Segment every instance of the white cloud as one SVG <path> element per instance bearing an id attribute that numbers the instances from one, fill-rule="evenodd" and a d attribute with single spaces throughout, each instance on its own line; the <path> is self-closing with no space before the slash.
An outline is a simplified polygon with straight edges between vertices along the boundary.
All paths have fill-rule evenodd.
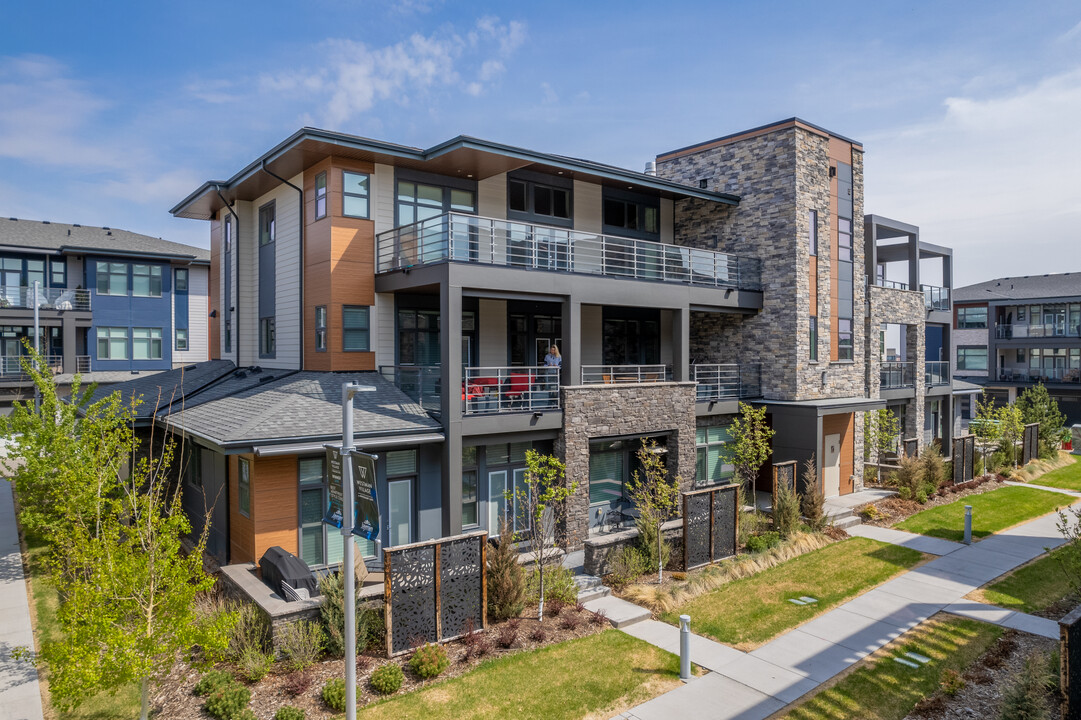
<path id="1" fill-rule="evenodd" d="M 955 248 L 955 284 L 965 284 L 995 276 L 1081 270 L 1081 124 L 1081 68 L 991 96 L 970 96 L 946 98 L 941 116 L 923 124 L 891 128 L 866 138 L 866 210 L 920 225 L 922 239 Z"/>

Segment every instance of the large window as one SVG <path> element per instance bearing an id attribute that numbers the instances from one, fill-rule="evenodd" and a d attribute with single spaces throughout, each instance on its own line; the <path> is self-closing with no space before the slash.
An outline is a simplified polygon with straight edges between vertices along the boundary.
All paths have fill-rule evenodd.
<path id="1" fill-rule="evenodd" d="M 137 327 L 132 329 L 133 360 L 162 360 L 162 328 L 141 328 Z"/>
<path id="2" fill-rule="evenodd" d="M 659 239 L 660 233 L 659 199 L 605 190 L 602 204 L 603 214 L 603 231 L 616 234 L 638 236 L 655 239 Z"/>
<path id="3" fill-rule="evenodd" d="M 478 508 L 479 503 L 478 486 L 477 448 L 473 446 L 462 448 L 462 528 L 476 527 L 479 523 Z"/>
<path id="4" fill-rule="evenodd" d="M 986 372 L 988 369 L 988 351 L 986 347 L 958 347 L 957 352 L 957 369 L 960 371 L 975 371 Z"/>
<path id="5" fill-rule="evenodd" d="M 957 325 L 958 329 L 987 329 L 987 324 L 988 312 L 987 307 L 971 307 L 957 306 Z"/>
<path id="6" fill-rule="evenodd" d="M 387 521 L 388 543 L 391 547 L 412 542 L 413 512 L 413 489 L 416 481 L 417 463 L 417 453 L 414 449 L 405 451 L 391 451 L 386 453 L 386 461 L 388 484 L 388 516 Z"/>
<path id="7" fill-rule="evenodd" d="M 631 439 L 597 441 L 590 444 L 589 484 L 589 497 L 591 506 L 606 503 L 614 505 L 628 501 L 627 484 L 636 472 L 643 472 L 637 454 L 642 445 L 642 438 L 629 438 Z M 664 451 L 666 441 L 664 437 L 656 437 L 658 451 Z"/>
<path id="8" fill-rule="evenodd" d="M 97 327 L 96 331 L 97 345 L 97 356 L 99 360 L 127 360 L 128 329 L 123 327 Z"/>
<path id="9" fill-rule="evenodd" d="M 134 264 L 132 268 L 132 295 L 140 297 L 160 297 L 162 293 L 162 267 L 154 265 Z"/>
<path id="10" fill-rule="evenodd" d="M 818 359 L 818 331 L 817 316 L 809 316 L 809 360 L 816 363 Z"/>
<path id="11" fill-rule="evenodd" d="M 315 309 L 315 347 L 316 351 L 324 352 L 327 348 L 327 310 L 326 306 L 317 306 Z"/>
<path id="12" fill-rule="evenodd" d="M 529 528 L 529 518 L 521 499 L 530 491 L 525 481 L 526 472 L 525 463 L 526 452 L 532 447 L 530 442 L 504 444 L 488 445 L 485 449 L 488 484 L 488 531 L 490 536 L 499 536 L 503 519 L 510 517 L 510 529 L 517 533 Z"/>
<path id="13" fill-rule="evenodd" d="M 246 458 L 238 458 L 238 508 L 241 514 L 250 518 L 251 504 L 250 463 Z"/>
<path id="14" fill-rule="evenodd" d="M 366 351 L 370 350 L 369 325 L 369 316 L 370 308 L 366 306 L 343 306 L 343 329 L 342 333 L 343 343 L 343 351 Z"/>
<path id="15" fill-rule="evenodd" d="M 730 482 L 734 475 L 734 467 L 728 463 L 725 450 L 726 444 L 732 440 L 728 426 L 718 426 L 716 427 L 701 427 L 696 429 L 696 444 L 697 460 L 695 485 L 699 487 L 713 484 Z"/>
<path id="16" fill-rule="evenodd" d="M 271 357 L 275 355 L 276 349 L 276 330 L 274 317 L 260 318 L 259 351 L 261 357 Z"/>
<path id="17" fill-rule="evenodd" d="M 126 263 L 120 263 L 96 262 L 97 292 L 101 295 L 128 295 L 128 267 Z"/>
<path id="18" fill-rule="evenodd" d="M 838 319 L 838 330 L 837 334 L 838 342 L 838 360 L 845 361 L 850 361 L 854 359 L 853 348 L 852 319 Z"/>
<path id="19" fill-rule="evenodd" d="M 399 364 L 429 366 L 440 364 L 440 350 L 439 341 L 440 316 L 438 310 L 419 310 L 403 309 L 398 311 L 399 339 Z"/>
<path id="20" fill-rule="evenodd" d="M 300 486 L 300 556 L 309 566 L 338 564 L 342 561 L 343 551 L 341 536 L 337 529 L 322 522 L 328 500 L 328 491 L 325 470 L 325 457 L 301 458 L 298 464 L 298 478 Z M 368 555 L 374 553 L 374 544 L 357 539 L 363 554 Z M 369 546 L 371 551 L 364 552 Z"/>
<path id="21" fill-rule="evenodd" d="M 315 179 L 315 198 L 315 219 L 317 220 L 326 217 L 327 211 L 327 172 L 320 172 Z"/>
<path id="22" fill-rule="evenodd" d="M 513 178 L 508 181 L 508 215 L 513 219 L 536 220 L 542 222 L 567 221 L 571 220 L 571 186 L 560 187 L 553 181 L 550 185 L 541 179 L 523 178 Z M 570 224 L 563 222 L 557 222 L 557 224 Z"/>
<path id="23" fill-rule="evenodd" d="M 370 178 L 368 174 L 343 171 L 343 216 L 364 219 L 369 218 L 369 194 Z"/>
<path id="24" fill-rule="evenodd" d="M 397 209 L 399 225 L 406 225 L 443 214 L 443 188 L 438 186 L 400 180 L 397 184 Z"/>
<path id="25" fill-rule="evenodd" d="M 276 232 L 276 211 L 275 204 L 272 202 L 260 208 L 259 213 L 259 244 L 262 246 L 275 242 Z"/>

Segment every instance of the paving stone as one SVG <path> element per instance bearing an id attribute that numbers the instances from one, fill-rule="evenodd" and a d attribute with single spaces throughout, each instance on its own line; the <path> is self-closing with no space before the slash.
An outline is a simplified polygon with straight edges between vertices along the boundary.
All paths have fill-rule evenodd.
<path id="1" fill-rule="evenodd" d="M 797 629 L 789 632 L 750 653 L 750 656 L 759 658 L 770 663 L 808 677 L 819 682 L 824 682 L 870 653 L 850 649 L 816 637 Z"/>
<path id="2" fill-rule="evenodd" d="M 790 703 L 817 687 L 817 681 L 787 668 L 783 668 L 758 657 L 749 655 L 720 668 L 718 672 L 766 695 L 772 696 L 785 703 Z"/>
<path id="3" fill-rule="evenodd" d="M 676 718 L 712 720 L 763 720 L 784 707 L 786 703 L 717 673 L 711 673 L 634 708 L 629 711 L 637 720 L 672 720 Z"/>
<path id="4" fill-rule="evenodd" d="M 842 607 L 833 610 L 799 627 L 802 632 L 824 640 L 831 641 L 850 649 L 865 652 L 872 652 L 900 636 L 909 628 L 905 625 L 883 622 L 854 613 Z"/>
<path id="5" fill-rule="evenodd" d="M 907 547 L 925 553 L 941 556 L 946 555 L 965 547 L 962 543 L 958 543 L 938 538 L 930 537 L 888 528 L 865 525 L 860 525 L 849 529 L 849 534 Z"/>
<path id="6" fill-rule="evenodd" d="M 620 628 L 649 619 L 652 615 L 649 610 L 612 596 L 607 596 L 588 601 L 583 605 L 592 612 L 604 612 L 609 622 L 616 628 Z"/>

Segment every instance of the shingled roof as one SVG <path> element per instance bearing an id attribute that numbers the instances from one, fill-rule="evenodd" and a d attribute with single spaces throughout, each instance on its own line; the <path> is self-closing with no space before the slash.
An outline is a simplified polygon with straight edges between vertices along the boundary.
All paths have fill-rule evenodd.
<path id="1" fill-rule="evenodd" d="M 1000 278 L 953 289 L 954 302 L 993 302 L 1003 300 L 1025 300 L 1081 296 L 1081 272 L 1064 273 Z"/>
<path id="2" fill-rule="evenodd" d="M 125 406 L 134 401 L 139 401 L 135 411 L 136 418 L 147 420 L 160 413 L 184 406 L 187 398 L 234 371 L 235 367 L 231 360 L 213 360 L 166 371 L 135 377 L 127 381 L 97 388 L 91 399 L 93 403 L 119 391 L 122 401 Z"/>
<path id="3" fill-rule="evenodd" d="M 209 250 L 119 229 L 104 227 L 96 227 L 12 218 L 0 220 L 0 245 L 21 248 L 29 248 L 58 253 L 69 252 L 158 256 L 174 260 L 207 263 L 211 260 Z"/>

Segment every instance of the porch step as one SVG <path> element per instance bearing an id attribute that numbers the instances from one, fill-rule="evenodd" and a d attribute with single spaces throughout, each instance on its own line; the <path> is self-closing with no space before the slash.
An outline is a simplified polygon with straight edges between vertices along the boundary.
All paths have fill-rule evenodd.
<path id="1" fill-rule="evenodd" d="M 584 603 L 595 599 L 610 596 L 610 589 L 603 585 L 602 579 L 596 576 L 582 574 L 574 576 L 574 581 L 578 588 L 578 601 Z"/>
<path id="2" fill-rule="evenodd" d="M 599 612 L 603 611 L 612 626 L 619 629 L 651 618 L 651 611 L 618 598 L 609 596 L 596 599 L 585 603 L 587 609 L 593 612 Z"/>
<path id="3" fill-rule="evenodd" d="M 586 590 L 580 590 L 578 594 L 578 601 L 584 604 L 591 601 L 610 596 L 612 591 L 607 587 L 603 585 L 599 587 Z"/>
<path id="4" fill-rule="evenodd" d="M 850 509 L 846 508 L 836 508 L 834 509 L 828 509 L 826 514 L 828 519 L 836 527 L 840 529 L 845 529 L 862 523 L 862 519 Z"/>

